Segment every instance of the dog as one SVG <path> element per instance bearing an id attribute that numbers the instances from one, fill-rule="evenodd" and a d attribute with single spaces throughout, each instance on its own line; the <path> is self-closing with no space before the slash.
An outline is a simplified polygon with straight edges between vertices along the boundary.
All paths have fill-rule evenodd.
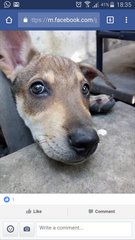
<path id="1" fill-rule="evenodd" d="M 69 164 L 74 164 L 81 163 L 89 158 L 89 156 L 95 152 L 99 142 L 99 137 L 95 129 L 94 129 L 90 111 L 90 90 L 92 80 L 97 76 L 99 76 L 107 82 L 107 79 L 99 70 L 88 64 L 74 62 L 70 59 L 59 56 L 47 55 L 40 53 L 33 47 L 31 39 L 27 31 L 0 31 L 0 68 L 11 82 L 12 90 L 15 100 L 18 112 L 21 117 L 30 130 L 34 139 L 49 158 Z"/>

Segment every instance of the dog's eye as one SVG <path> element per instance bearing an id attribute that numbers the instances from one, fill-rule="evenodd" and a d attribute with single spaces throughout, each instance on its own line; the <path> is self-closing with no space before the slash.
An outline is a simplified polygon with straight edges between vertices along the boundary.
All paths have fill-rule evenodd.
<path id="1" fill-rule="evenodd" d="M 35 95 L 42 95 L 47 96 L 49 94 L 49 90 L 48 89 L 42 81 L 38 81 L 33 83 L 32 84 L 30 87 L 30 91 Z"/>
<path id="2" fill-rule="evenodd" d="M 85 83 L 82 87 L 82 94 L 86 96 L 89 96 L 90 94 L 90 89 L 89 84 Z"/>

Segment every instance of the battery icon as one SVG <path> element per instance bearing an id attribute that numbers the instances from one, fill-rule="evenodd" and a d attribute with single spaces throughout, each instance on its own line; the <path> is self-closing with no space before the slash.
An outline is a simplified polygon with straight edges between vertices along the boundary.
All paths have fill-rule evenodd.
<path id="1" fill-rule="evenodd" d="M 114 8 L 115 6 L 114 2 L 110 2 L 110 8 Z"/>

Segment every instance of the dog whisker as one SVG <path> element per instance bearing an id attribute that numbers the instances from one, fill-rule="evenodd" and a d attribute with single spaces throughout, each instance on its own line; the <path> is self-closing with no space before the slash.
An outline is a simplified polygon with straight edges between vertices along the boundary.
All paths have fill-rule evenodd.
<path id="1" fill-rule="evenodd" d="M 53 153 L 54 151 L 57 156 L 58 156 L 59 160 L 63 161 L 64 158 L 65 160 L 66 155 L 69 159 L 71 157 L 72 158 L 73 157 L 72 154 L 73 153 L 65 152 L 65 149 L 63 148 L 55 142 L 53 141 L 51 141 L 51 143 L 46 139 L 45 138 L 43 142 L 42 140 L 40 141 L 41 147 L 43 143 L 46 143 L 49 147 L 52 151 L 53 149 Z M 57 149 L 53 147 L 56 146 L 57 148 L 61 150 L 62 151 L 55 150 Z M 55 136 L 52 137 L 55 138 Z"/>
<path id="2" fill-rule="evenodd" d="M 42 144 L 46 142 L 46 139 L 41 140 L 40 141 L 38 140 L 36 141 L 40 144 Z"/>

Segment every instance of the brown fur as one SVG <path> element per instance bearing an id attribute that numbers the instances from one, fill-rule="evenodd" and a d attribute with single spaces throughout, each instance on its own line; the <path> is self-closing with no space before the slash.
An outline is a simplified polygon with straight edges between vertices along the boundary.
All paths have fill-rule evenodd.
<path id="1" fill-rule="evenodd" d="M 41 56 L 37 55 L 22 71 L 20 71 L 13 85 L 13 91 L 15 95 L 19 98 L 25 99 L 25 112 L 31 115 L 34 115 L 45 110 L 45 109 L 50 108 L 51 104 L 55 101 L 55 102 L 59 101 L 60 102 L 65 103 L 65 109 L 67 104 L 68 98 L 71 105 L 74 106 L 73 92 L 74 90 L 74 95 L 78 102 L 78 107 L 81 104 L 83 107 L 85 104 L 88 109 L 88 101 L 85 100 L 80 92 L 81 84 L 83 81 L 87 82 L 83 75 L 80 71 L 79 67 L 72 61 L 70 59 L 59 57 L 49 55 L 45 56 Z M 39 79 L 44 81 L 48 85 L 52 91 L 52 96 L 47 98 L 39 98 L 39 99 L 34 96 L 28 91 L 29 87 L 34 81 Z M 65 100 L 65 91 L 68 95 Z M 52 75 L 53 77 L 53 83 L 52 80 Z"/>
<path id="2" fill-rule="evenodd" d="M 90 132 L 93 127 L 92 124 L 91 115 L 89 111 L 89 97 L 84 96 L 82 93 L 82 86 L 86 83 L 90 86 L 92 79 L 98 75 L 99 75 L 105 80 L 107 79 L 102 73 L 88 64 L 76 63 L 69 59 L 64 57 L 48 55 L 43 55 L 39 53 L 33 48 L 29 35 L 25 32 L 6 32 L 8 33 L 2 32 L 0 34 L 3 48 L 0 47 L 0 54 L 2 57 L 0 60 L 0 67 L 11 80 L 13 93 L 15 97 L 16 101 L 17 110 L 27 126 L 29 127 L 32 133 L 33 137 L 39 144 L 47 155 L 53 159 L 70 163 L 77 162 L 84 160 L 82 157 L 78 156 L 76 152 L 70 146 L 68 137 L 72 130 L 78 128 L 86 129 L 84 130 Z M 32 83 L 41 80 L 48 86 L 50 93 L 48 96 L 36 96 L 31 93 L 30 88 Z M 9 52 L 7 49 L 6 40 L 10 47 Z"/>

